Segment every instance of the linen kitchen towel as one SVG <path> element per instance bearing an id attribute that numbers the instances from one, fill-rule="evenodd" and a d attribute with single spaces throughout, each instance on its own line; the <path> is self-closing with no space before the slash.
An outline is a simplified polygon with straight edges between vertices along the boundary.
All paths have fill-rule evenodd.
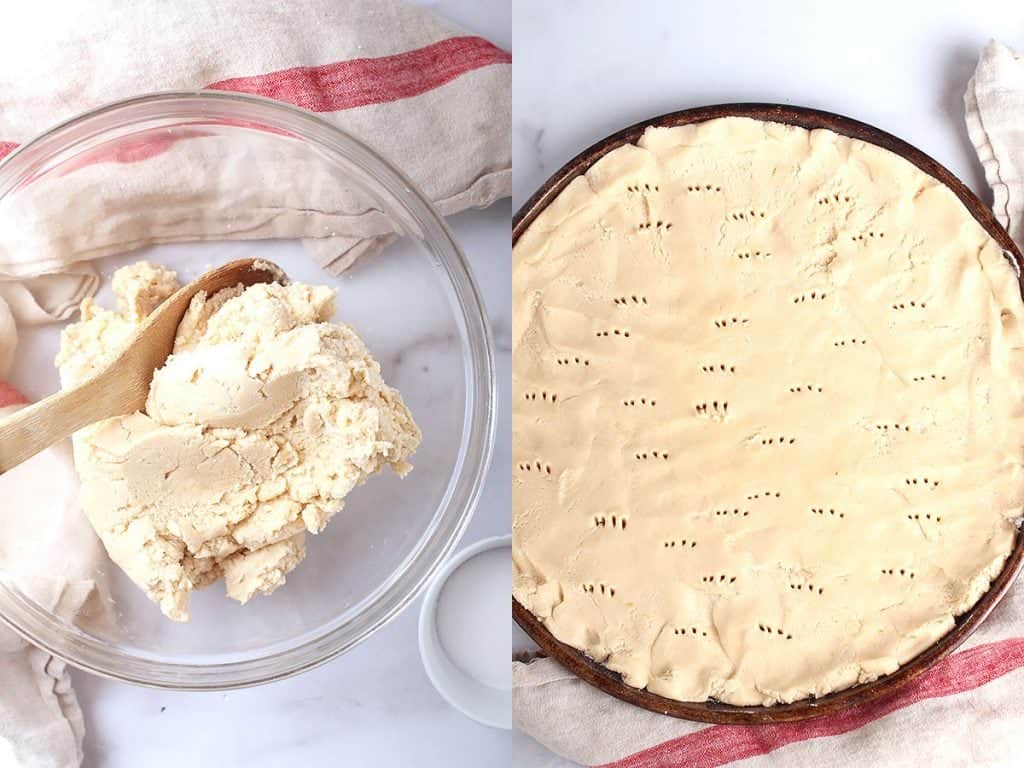
<path id="1" fill-rule="evenodd" d="M 489 204 L 511 193 L 511 55 L 483 38 L 467 34 L 425 9 L 396 0 L 232 0 L 183 2 L 95 0 L 89 3 L 63 3 L 58 14 L 49 2 L 20 6 L 17 24 L 0 24 L 0 157 L 55 123 L 107 103 L 154 91 L 209 89 L 259 95 L 305 108 L 368 144 L 412 180 L 444 215 Z M 368 201 L 305 153 L 255 161 L 252 148 L 198 132 L 189 139 L 101 149 L 58 182 L 27 184 L 13 200 L 0 201 L 0 281 L 20 280 L 20 286 L 3 288 L 19 320 L 67 316 L 96 283 L 84 261 L 158 242 L 211 239 L 304 238 L 317 262 L 335 274 L 393 239 L 392 229 Z M 192 201 L 185 217 L 178 205 L 159 206 L 163 194 Z M 64 273 L 60 279 L 50 278 L 41 293 L 37 274 Z"/>

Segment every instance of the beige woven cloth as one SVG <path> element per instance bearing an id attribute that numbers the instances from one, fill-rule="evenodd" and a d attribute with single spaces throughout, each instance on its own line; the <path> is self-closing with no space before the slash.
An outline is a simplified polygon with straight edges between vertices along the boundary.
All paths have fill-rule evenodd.
<path id="1" fill-rule="evenodd" d="M 1019 764 L 1018 743 L 1024 707 L 1024 585 L 1017 585 L 971 638 L 958 651 L 888 698 L 838 714 L 800 723 L 774 726 L 710 726 L 662 716 L 625 704 L 586 685 L 550 659 L 513 663 L 513 713 L 515 726 L 557 754 L 583 765 L 608 765 L 617 768 L 710 768 L 727 764 L 813 768 L 829 765 L 882 765 L 892 768 L 927 766 L 1006 766 Z M 983 51 L 965 97 L 967 127 L 994 194 L 994 211 L 1019 245 L 1024 246 L 1024 57 L 993 41 Z"/>
<path id="2" fill-rule="evenodd" d="M 974 76 L 968 85 L 965 97 L 966 122 L 969 135 L 985 171 L 986 179 L 993 192 L 993 211 L 1017 244 L 1024 244 L 1024 56 L 993 40 L 983 50 Z"/>
<path id="3" fill-rule="evenodd" d="M 366 142 L 410 177 L 444 214 L 487 205 L 511 193 L 511 54 L 419 7 L 394 0 L 190 0 L 184 2 L 93 0 L 87 3 L 22 3 L 0 26 L 0 157 L 53 124 L 105 103 L 152 91 L 212 88 L 253 93 L 301 105 Z M 89 163 L 62 178 L 58 195 L 44 185 L 21 191 L 15 204 L 0 202 L 0 414 L 21 398 L 3 383 L 15 358 L 18 325 L 66 319 L 100 283 L 89 260 L 156 242 L 211 239 L 303 238 L 317 262 L 334 273 L 380 248 L 392 238 L 390 226 L 347 189 L 303 156 L 270 157 L 197 136 L 133 158 Z M 75 502 L 77 484 L 66 445 L 41 455 L 0 478 L 0 577 L 13 580 L 45 607 L 69 616 L 92 605 L 103 586 L 91 581 L 103 554 Z M 0 625 L 0 767 L 65 768 L 82 762 L 83 721 L 64 665 Z M 190 214 L 153 204 L 165 194 L 191 199 Z M 221 173 L 226 158 L 234 164 L 232 174 Z"/>
<path id="4" fill-rule="evenodd" d="M 459 29 L 422 8 L 395 0 L 191 0 L 184 2 L 93 0 L 88 3 L 65 2 L 57 13 L 52 3 L 22 4 L 16 24 L 0 24 L 0 156 L 55 123 L 110 102 L 153 91 L 208 89 L 256 94 L 302 106 L 367 143 L 409 176 L 445 215 L 511 195 L 511 55 L 489 42 Z M 0 295 L 17 298 L 16 313 L 31 300 L 25 289 L 37 289 L 39 272 L 65 274 L 47 279 L 43 304 L 22 322 L 66 315 L 82 295 L 97 288 L 85 261 L 157 242 L 210 239 L 304 238 L 318 263 L 335 274 L 390 241 L 391 228 L 370 200 L 308 152 L 269 140 L 263 153 L 251 142 L 199 135 L 154 150 L 159 135 L 135 148 L 144 159 L 125 161 L 132 148 L 102 162 L 89 162 L 51 182 L 34 182 L 0 205 L 0 279 L 28 281 L 17 287 L 0 287 Z M 180 202 L 176 207 L 152 205 L 164 197 Z M 79 274 L 66 276 L 72 264 Z"/>
<path id="5" fill-rule="evenodd" d="M 104 583 L 97 583 L 97 563 L 101 563 L 102 547 L 77 504 L 77 480 L 71 456 L 70 444 L 66 442 L 37 456 L 0 477 L 0 493 L 5 509 L 16 512 L 3 514 L 0 538 L 0 562 L 6 575 L 11 573 L 17 586 L 45 608 L 66 617 L 78 614 L 90 599 L 99 603 L 94 610 L 103 610 Z M 64 663 L 45 652 L 30 646 L 8 629 L 0 627 L 0 767 L 21 766 L 75 766 L 81 761 L 84 722 Z M 12 393 L 0 386 L 0 406 L 12 398 Z M 11 341 L 9 334 L 1 334 L 0 349 L 9 348 Z M 0 417 L 14 410 L 16 406 L 0 407 Z M 0 378 L 6 374 L 0 367 Z"/>

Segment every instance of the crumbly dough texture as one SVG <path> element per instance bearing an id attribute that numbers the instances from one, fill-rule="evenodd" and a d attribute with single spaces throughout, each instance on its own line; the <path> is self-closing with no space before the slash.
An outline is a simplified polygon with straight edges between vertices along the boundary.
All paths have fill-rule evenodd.
<path id="1" fill-rule="evenodd" d="M 626 683 L 677 700 L 771 705 L 824 694 L 891 673 L 942 636 L 983 594 L 1011 551 L 1022 503 L 1023 309 L 1016 273 L 998 247 L 949 189 L 893 153 L 838 134 L 728 117 L 691 126 L 647 130 L 639 144 L 616 148 L 573 182 L 540 214 L 514 247 L 514 596 L 562 640 L 622 675 Z"/>
<path id="2" fill-rule="evenodd" d="M 334 292 L 328 287 L 274 283 L 196 295 L 179 327 L 172 356 L 154 376 L 145 411 L 100 422 L 76 433 L 74 444 L 83 508 L 113 559 L 172 620 L 188 621 L 190 592 L 224 577 L 228 596 L 244 603 L 256 594 L 273 592 L 303 557 L 305 532 L 317 533 L 341 507 L 348 492 L 387 464 L 401 476 L 412 468 L 406 461 L 420 442 L 420 433 L 398 393 L 383 381 L 379 367 L 352 329 L 332 322 Z M 142 261 L 118 271 L 111 282 L 119 300 L 117 313 L 83 301 L 80 321 L 65 329 L 57 362 L 64 388 L 82 381 L 123 348 L 144 318 L 179 286 L 174 272 Z"/>

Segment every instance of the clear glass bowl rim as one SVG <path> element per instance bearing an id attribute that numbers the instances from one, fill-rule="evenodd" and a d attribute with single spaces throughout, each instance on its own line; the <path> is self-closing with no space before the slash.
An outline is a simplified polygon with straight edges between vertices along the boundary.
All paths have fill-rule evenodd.
<path id="1" fill-rule="evenodd" d="M 149 93 L 105 105 L 62 122 L 20 146 L 0 161 L 0 203 L 26 175 L 58 154 L 138 124 L 171 119 L 250 120 L 260 125 L 278 129 L 315 145 L 329 157 L 340 157 L 356 166 L 382 186 L 403 209 L 402 213 L 418 226 L 423 240 L 451 282 L 464 328 L 462 342 L 468 353 L 466 421 L 460 453 L 445 497 L 416 548 L 355 617 L 297 645 L 225 663 L 198 664 L 174 663 L 127 654 L 69 627 L 12 587 L 0 571 L 0 620 L 31 643 L 76 667 L 102 676 L 144 686 L 178 690 L 226 690 L 272 682 L 312 669 L 350 650 L 398 615 L 419 593 L 455 547 L 467 527 L 478 502 L 490 462 L 496 430 L 496 385 L 492 338 L 484 306 L 469 265 L 439 213 L 408 177 L 362 142 L 306 110 L 256 96 L 218 91 Z"/>

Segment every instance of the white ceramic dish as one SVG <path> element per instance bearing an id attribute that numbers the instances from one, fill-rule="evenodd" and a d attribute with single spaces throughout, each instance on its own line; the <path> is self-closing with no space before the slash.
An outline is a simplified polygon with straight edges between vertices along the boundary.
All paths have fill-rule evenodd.
<path id="1" fill-rule="evenodd" d="M 450 559 L 438 573 L 426 591 L 420 613 L 419 630 L 420 654 L 428 676 L 441 696 L 454 707 L 472 719 L 492 727 L 510 729 L 512 725 L 511 706 L 511 666 L 509 638 L 513 627 L 507 605 L 507 597 L 511 579 L 511 535 L 483 539 L 466 548 Z M 460 596 L 468 595 L 471 599 L 458 603 L 452 600 L 444 606 L 446 589 L 459 589 Z M 479 556 L 496 556 L 473 573 L 465 572 Z M 460 575 L 481 580 L 470 584 L 454 585 Z M 445 626 L 439 627 L 439 616 L 449 623 L 447 644 Z M 471 653 L 474 649 L 480 652 L 474 659 Z"/>

